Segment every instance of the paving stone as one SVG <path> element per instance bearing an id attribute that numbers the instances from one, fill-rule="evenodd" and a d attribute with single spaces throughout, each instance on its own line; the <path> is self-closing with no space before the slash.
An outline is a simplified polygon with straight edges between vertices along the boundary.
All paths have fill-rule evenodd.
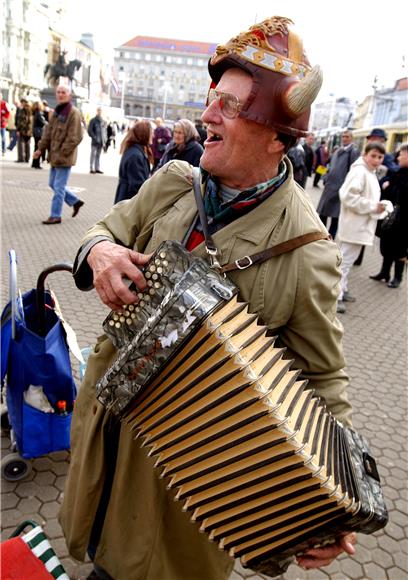
<path id="1" fill-rule="evenodd" d="M 349 556 L 341 561 L 340 566 L 341 572 L 351 579 L 358 579 L 363 577 L 363 569 L 361 564 Z"/>
<path id="2" fill-rule="evenodd" d="M 34 482 L 38 485 L 41 486 L 45 486 L 52 485 L 55 481 L 56 477 L 52 472 L 48 471 L 43 471 L 45 472 L 37 472 L 34 478 Z"/>
<path id="3" fill-rule="evenodd" d="M 36 471 L 51 471 L 53 466 L 53 462 L 47 457 L 40 457 L 42 458 L 35 459 L 34 462 L 34 467 Z"/>
<path id="4" fill-rule="evenodd" d="M 64 475 L 65 476 L 60 476 L 56 478 L 54 485 L 58 490 L 63 491 L 65 487 L 66 476 Z"/>
<path id="5" fill-rule="evenodd" d="M 393 564 L 393 560 L 391 554 L 390 554 L 386 551 L 380 547 L 372 551 L 372 558 L 373 562 L 380 564 L 384 568 L 390 568 Z"/>
<path id="6" fill-rule="evenodd" d="M 69 456 L 69 452 L 65 450 L 63 451 L 54 452 L 49 456 L 52 461 L 56 462 L 65 461 L 67 460 Z"/>
<path id="7" fill-rule="evenodd" d="M 37 498 L 29 497 L 31 498 L 27 498 L 21 499 L 18 505 L 18 509 L 24 514 L 30 513 L 34 511 L 38 511 L 40 509 L 41 503 Z"/>
<path id="8" fill-rule="evenodd" d="M 16 491 L 17 495 L 23 498 L 34 497 L 37 493 L 39 489 L 39 487 L 36 483 L 32 482 L 28 482 L 26 483 L 21 483 Z"/>
<path id="9" fill-rule="evenodd" d="M 51 501 L 53 502 L 48 502 L 43 504 L 41 507 L 40 512 L 43 516 L 45 518 L 54 518 L 58 515 L 60 507 L 59 503 L 55 501 Z"/>
<path id="10" fill-rule="evenodd" d="M 19 499 L 17 495 L 12 493 L 6 493 L 1 495 L 1 509 L 4 510 L 16 507 L 16 506 L 19 501 Z"/>
<path id="11" fill-rule="evenodd" d="M 44 486 L 40 488 L 38 492 L 36 493 L 36 497 L 43 502 L 47 502 L 58 499 L 59 491 L 56 487 L 49 485 L 48 486 Z"/>
<path id="12" fill-rule="evenodd" d="M 406 568 L 403 570 L 397 567 L 392 567 L 386 571 L 387 577 L 390 580 L 405 580 L 407 579 L 407 575 Z"/>
<path id="13" fill-rule="evenodd" d="M 44 527 L 44 530 L 47 536 L 50 540 L 58 538 L 63 537 L 63 533 L 60 525 L 57 519 L 58 518 L 49 518 L 46 523 Z"/>
<path id="14" fill-rule="evenodd" d="M 392 554 L 392 555 L 395 565 L 401 569 L 408 571 L 408 556 L 406 552 L 396 552 Z"/>
<path id="15" fill-rule="evenodd" d="M 369 564 L 364 564 L 364 568 L 365 574 L 368 579 L 377 580 L 387 580 L 387 575 L 384 569 L 377 564 L 373 563 L 367 563 Z"/>
<path id="16" fill-rule="evenodd" d="M 68 469 L 69 467 L 68 463 L 65 461 L 63 462 L 53 463 L 51 470 L 56 476 L 65 475 L 68 473 Z"/>

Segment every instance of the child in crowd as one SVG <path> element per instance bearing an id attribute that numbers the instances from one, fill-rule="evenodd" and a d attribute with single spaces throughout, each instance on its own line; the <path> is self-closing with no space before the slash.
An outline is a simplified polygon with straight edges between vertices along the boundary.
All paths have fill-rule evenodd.
<path id="1" fill-rule="evenodd" d="M 341 207 L 337 237 L 342 255 L 342 277 L 337 312 L 342 313 L 346 311 L 345 302 L 352 302 L 356 300 L 348 293 L 348 275 L 353 264 L 358 257 L 362 246 L 373 244 L 377 220 L 381 217 L 388 204 L 380 201 L 380 188 L 376 174 L 376 171 L 384 159 L 385 149 L 381 143 L 371 142 L 365 146 L 364 155 L 353 163 L 339 192 Z"/>

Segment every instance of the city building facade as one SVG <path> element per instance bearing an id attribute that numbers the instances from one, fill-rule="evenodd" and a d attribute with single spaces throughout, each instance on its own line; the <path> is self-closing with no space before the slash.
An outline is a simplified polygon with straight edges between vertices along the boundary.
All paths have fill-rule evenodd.
<path id="1" fill-rule="evenodd" d="M 61 53 L 65 53 L 65 61 L 77 60 L 82 64 L 75 72 L 72 88 L 79 102 L 89 102 L 97 104 L 109 104 L 107 75 L 100 55 L 93 50 L 90 35 L 86 34 L 83 42 L 74 40 L 64 33 L 65 27 L 67 0 L 49 0 L 45 3 L 38 0 L 3 0 L 1 7 L 2 12 L 1 25 L 3 51 L 1 60 L 0 87 L 4 99 L 13 102 L 23 97 L 31 101 L 42 99 L 53 100 L 54 89 L 49 87 L 48 80 L 45 76 L 45 67 L 56 63 Z M 69 83 L 68 79 L 61 78 L 62 83 Z"/>
<path id="2" fill-rule="evenodd" d="M 112 88 L 111 97 L 113 106 L 121 107 L 127 117 L 135 117 L 154 118 L 158 116 L 173 121 L 183 117 L 193 121 L 200 116 L 204 109 L 210 82 L 207 66 L 208 60 L 215 50 L 217 44 L 201 42 L 149 37 L 145 36 L 138 36 L 115 49 L 114 64 L 114 77 L 118 84 L 117 94 Z"/>

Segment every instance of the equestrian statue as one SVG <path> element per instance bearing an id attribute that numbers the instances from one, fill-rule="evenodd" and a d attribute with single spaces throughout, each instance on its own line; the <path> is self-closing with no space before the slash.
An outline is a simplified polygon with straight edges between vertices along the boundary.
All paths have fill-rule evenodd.
<path id="1" fill-rule="evenodd" d="M 71 88 L 74 78 L 75 70 L 79 70 L 82 65 L 81 61 L 76 59 L 72 60 L 67 63 L 65 57 L 66 53 L 65 51 L 60 53 L 57 61 L 54 65 L 50 64 L 47 64 L 44 69 L 44 77 L 47 78 L 49 85 L 54 87 L 58 85 L 60 77 L 69 77 Z"/>

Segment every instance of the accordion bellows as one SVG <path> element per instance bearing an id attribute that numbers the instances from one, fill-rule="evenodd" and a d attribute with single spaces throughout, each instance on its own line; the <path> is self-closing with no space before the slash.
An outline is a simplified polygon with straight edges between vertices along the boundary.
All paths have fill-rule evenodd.
<path id="1" fill-rule="evenodd" d="M 275 338 L 267 336 L 267 328 L 259 325 L 256 316 L 248 313 L 247 305 L 239 302 L 236 295 L 217 306 L 142 389 L 122 413 L 122 417 L 156 459 L 156 466 L 191 517 L 209 537 L 234 558 L 239 557 L 244 566 L 272 576 L 282 573 L 290 561 L 290 557 L 311 546 L 333 542 L 339 532 L 354 529 L 369 533 L 385 526 L 387 518 L 375 465 L 362 438 L 352 430 L 345 428 L 333 417 L 300 377 L 300 371 L 292 370 L 290 361 L 283 358 L 284 349 L 275 347 Z"/>

